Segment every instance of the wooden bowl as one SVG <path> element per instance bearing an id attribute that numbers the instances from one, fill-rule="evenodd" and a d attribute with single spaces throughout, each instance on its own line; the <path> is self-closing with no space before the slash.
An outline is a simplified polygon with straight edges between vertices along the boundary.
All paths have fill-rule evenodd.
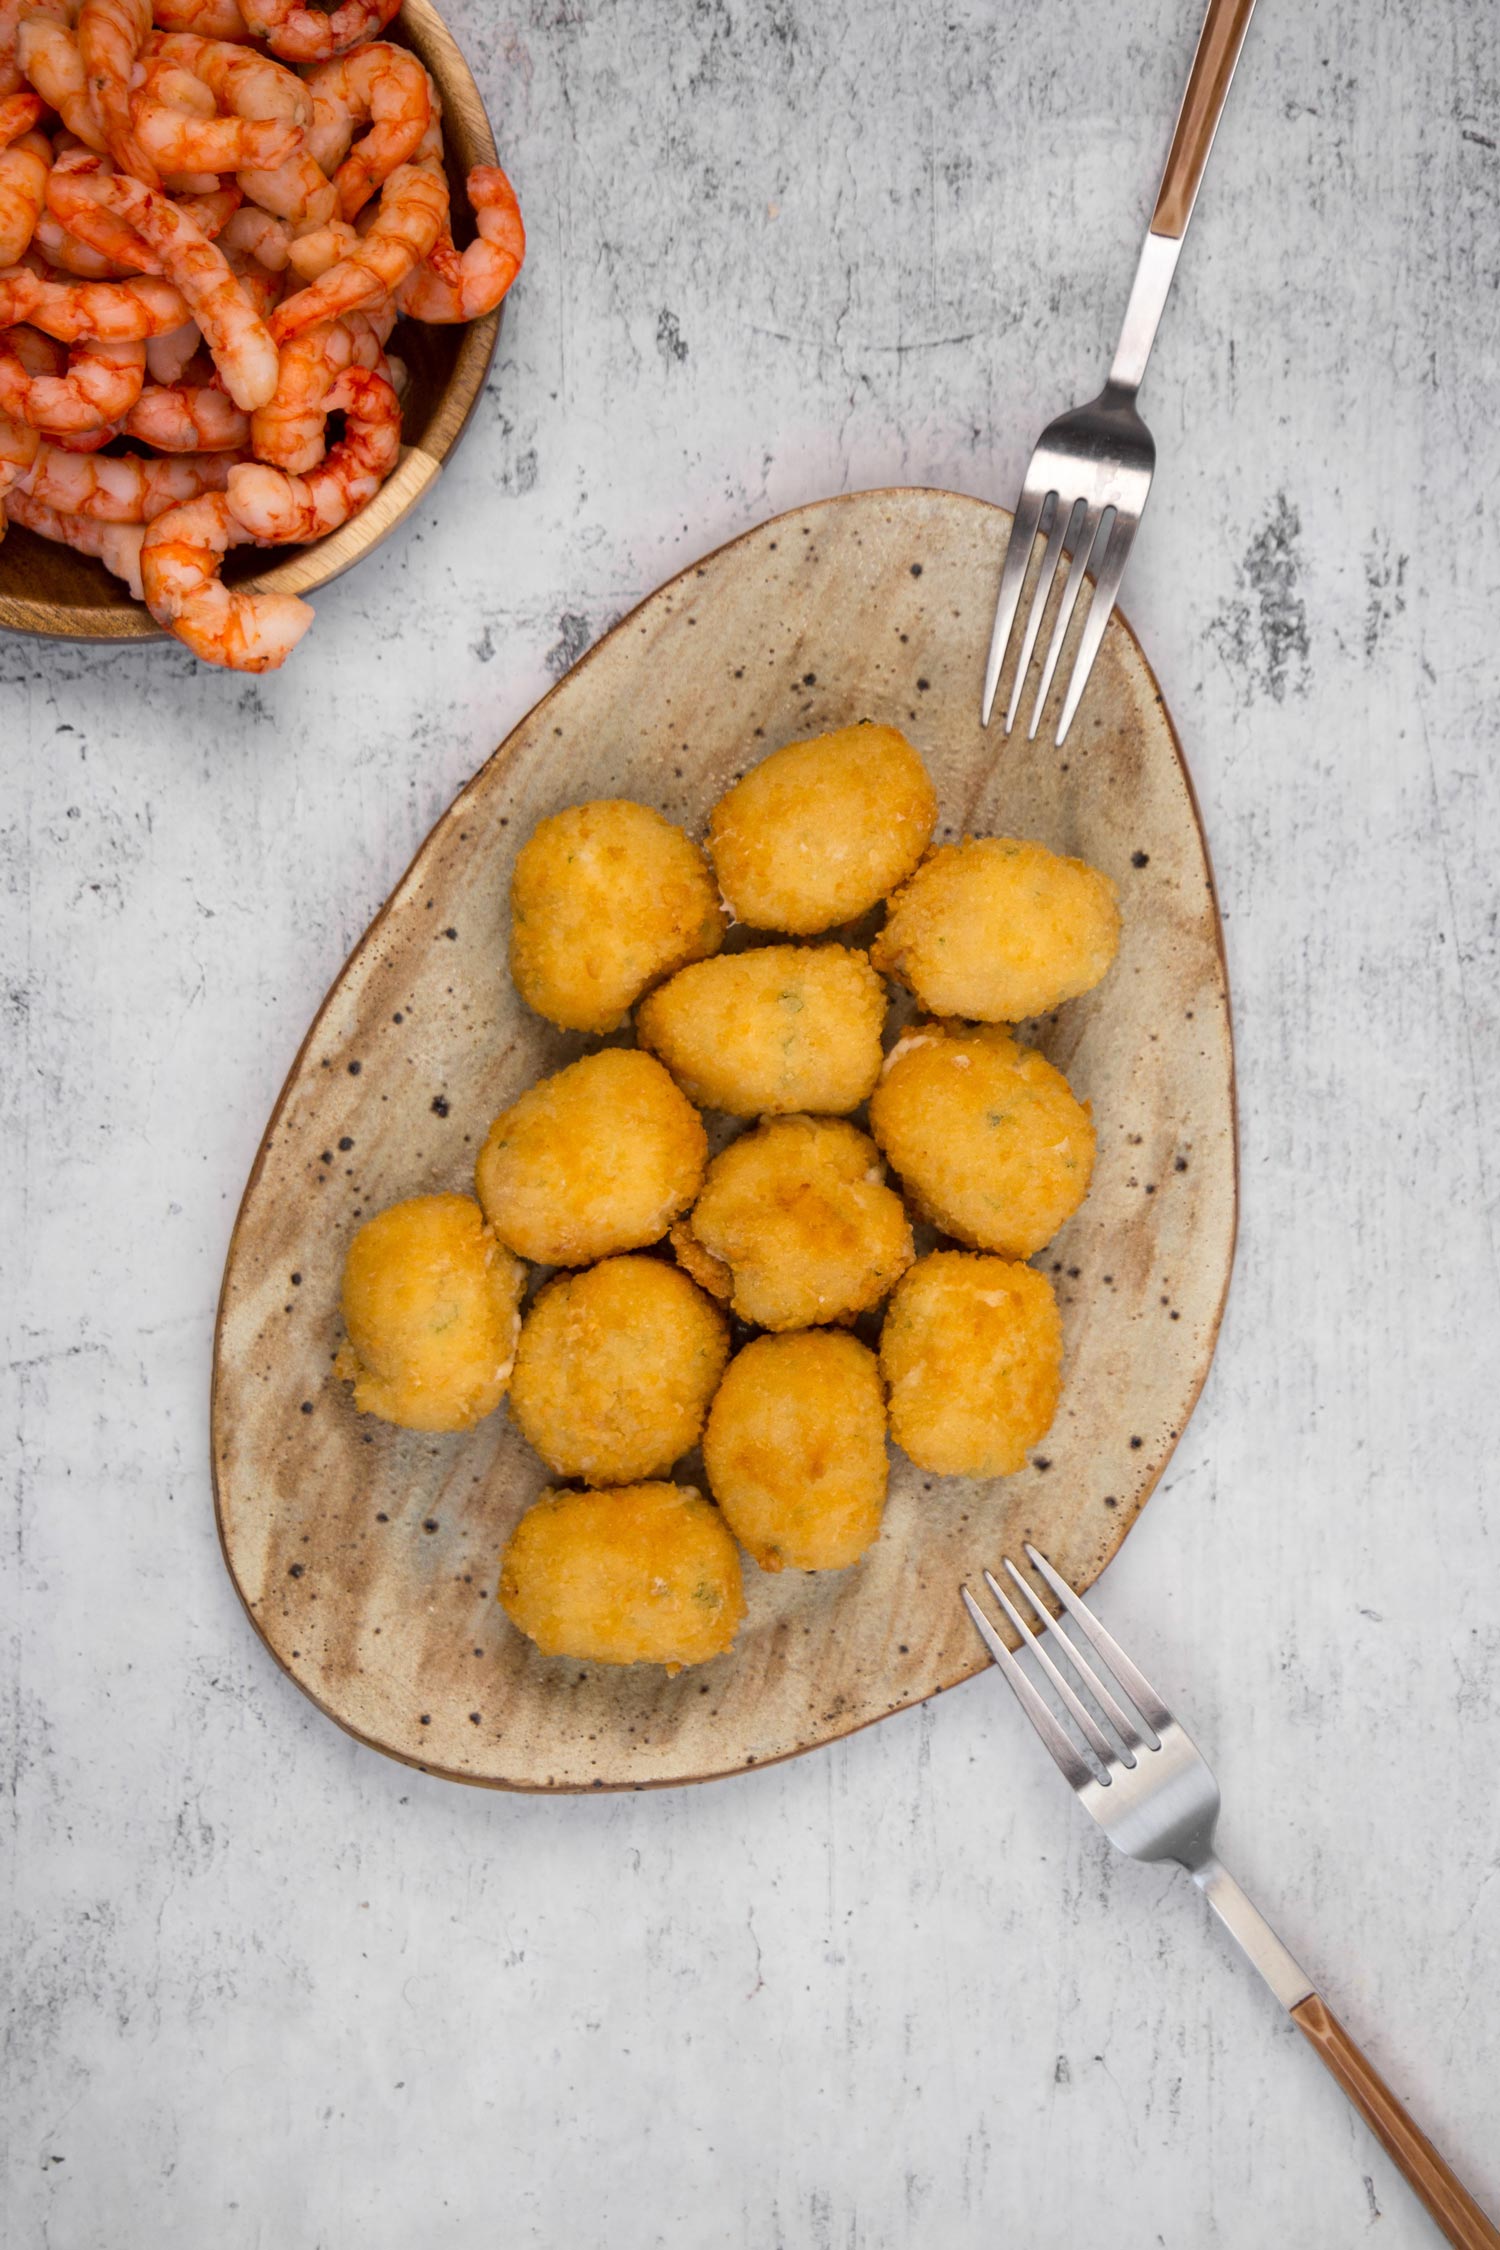
<path id="1" fill-rule="evenodd" d="M 987 1663 L 956 1590 L 1030 1537 L 1080 1589 L 1097 1577 L 1156 1483 L 1191 1412 L 1211 1358 L 1233 1254 L 1236 1197 L 1233 1061 L 1226 981 L 1208 856 L 1174 729 L 1139 645 L 1116 614 L 1066 746 L 979 726 L 980 689 L 1009 517 L 977 500 L 928 491 L 885 491 L 837 498 L 770 521 L 687 569 L 621 622 L 521 723 L 446 813 L 345 967 L 309 1031 L 266 1132 L 235 1226 L 221 1295 L 213 1387 L 213 1474 L 224 1553 L 251 1618 L 276 1660 L 322 1709 L 364 1742 L 449 1778 L 523 1789 L 635 1788 L 736 1772 L 813 1748 L 954 1684 Z M 525 1010 L 506 972 L 509 879 L 517 848 L 541 817 L 591 796 L 637 796 L 697 833 L 732 777 L 771 746 L 867 716 L 909 730 L 933 772 L 943 841 L 968 830 L 1037 836 L 1106 869 L 1121 888 L 1121 953 L 1103 984 L 1033 1031 L 1094 1110 L 1100 1145 L 1089 1197 L 1038 1261 L 1056 1284 L 1065 1335 L 1064 1393 L 1055 1425 L 1021 1474 L 992 1482 L 929 1477 L 896 1453 L 883 1534 L 857 1567 L 837 1573 L 745 1571 L 749 1613 L 730 1654 L 679 1675 L 546 1658 L 511 1625 L 495 1597 L 502 1548 L 517 1518 L 551 1479 L 503 1409 L 466 1434 L 430 1437 L 357 1415 L 335 1373 L 342 1260 L 362 1219 L 405 1195 L 472 1188 L 474 1158 L 494 1114 L 588 1044 Z"/>
<path id="2" fill-rule="evenodd" d="M 312 545 L 278 550 L 243 548 L 225 558 L 225 582 L 305 597 L 353 566 L 381 543 L 425 496 L 464 431 L 482 389 L 498 338 L 500 309 L 474 323 L 437 327 L 403 320 L 394 331 L 391 348 L 407 363 L 411 379 L 403 404 L 403 451 L 395 471 L 370 503 L 340 529 Z M 165 636 L 150 615 L 100 563 L 12 524 L 0 545 L 0 628 L 32 635 L 105 642 Z M 456 223 L 467 210 L 464 182 L 472 166 L 497 162 L 496 146 L 476 82 L 431 0 L 407 0 L 389 34 L 416 52 L 436 82 L 443 105 L 446 158 Z"/>

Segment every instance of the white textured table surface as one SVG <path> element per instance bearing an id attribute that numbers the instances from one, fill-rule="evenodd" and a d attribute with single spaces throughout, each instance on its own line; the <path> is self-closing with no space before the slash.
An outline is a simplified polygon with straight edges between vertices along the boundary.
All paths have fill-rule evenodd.
<path id="1" fill-rule="evenodd" d="M 438 502 L 366 567 L 320 597 L 317 629 L 284 675 L 254 682 L 199 671 L 181 652 L 2 645 L 6 1510 L 3 1633 L 8 1985 L 5 2242 L 19 2250 L 396 2250 L 466 2244 L 820 2250 L 1416 2244 L 1433 2238 L 1404 2186 L 1180 1881 L 1111 1857 L 987 1679 L 831 1750 L 739 1782 L 638 1799 L 532 1801 L 461 1791 L 356 1748 L 274 1671 L 220 1567 L 207 1484 L 206 1390 L 214 1296 L 233 1211 L 264 1119 L 313 1005 L 441 806 L 523 709 L 613 617 L 688 558 L 781 506 L 844 487 L 912 480 L 1008 497 L 1035 426 L 1096 378 L 1113 331 L 1195 27 L 1193 0 L 958 0 L 936 12 L 882 0 L 454 1 L 532 236 L 487 397 Z M 1104 1604 L 1215 1756 L 1228 1802 L 1222 1845 L 1392 2080 L 1492 2204 L 1500 2203 L 1500 1608 L 1497 922 L 1500 522 L 1494 509 L 1500 14 L 1485 0 L 1261 8 L 1147 390 L 1164 463 L 1126 597 L 1186 739 L 1218 865 L 1237 1008 L 1245 1163 L 1242 1253 L 1215 1374 L 1165 1483 L 1104 1585 Z"/>

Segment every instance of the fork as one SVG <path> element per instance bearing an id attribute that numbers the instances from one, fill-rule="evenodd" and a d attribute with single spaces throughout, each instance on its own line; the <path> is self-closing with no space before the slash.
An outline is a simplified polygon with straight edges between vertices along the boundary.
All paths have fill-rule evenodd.
<path id="1" fill-rule="evenodd" d="M 1500 2235 L 1328 2008 L 1312 1982 L 1216 1856 L 1213 1843 L 1221 1799 L 1214 1775 L 1180 1723 L 1084 1602 L 1034 1545 L 1024 1551 L 1038 1574 L 1107 1667 L 1124 1701 L 1112 1693 L 1009 1557 L 1002 1558 L 1013 1587 L 1041 1623 L 1039 1635 L 996 1577 L 986 1569 L 984 1579 L 1023 1647 L 1032 1653 L 1078 1734 L 1060 1720 L 966 1585 L 961 1594 L 980 1636 L 1065 1778 L 1116 1847 L 1143 1861 L 1175 1860 L 1185 1869 L 1417 2193 L 1449 2241 L 1463 2250 L 1500 2250 Z M 1043 1644 L 1049 1636 L 1095 1708 L 1090 1711 Z"/>
<path id="2" fill-rule="evenodd" d="M 1027 738 L 1035 738 L 1090 562 L 1094 584 L 1055 738 L 1060 747 L 1072 723 L 1109 620 L 1151 485 L 1156 445 L 1135 404 L 1174 274 L 1189 219 L 1255 0 L 1210 0 L 1108 379 L 1098 397 L 1061 415 L 1044 429 L 1025 472 L 1004 561 L 982 699 L 982 724 L 988 727 L 1037 536 L 1048 516 L 1047 540 L 1025 625 L 1004 722 L 1004 733 L 1011 732 L 1065 546 L 1071 560 L 1049 640 Z"/>

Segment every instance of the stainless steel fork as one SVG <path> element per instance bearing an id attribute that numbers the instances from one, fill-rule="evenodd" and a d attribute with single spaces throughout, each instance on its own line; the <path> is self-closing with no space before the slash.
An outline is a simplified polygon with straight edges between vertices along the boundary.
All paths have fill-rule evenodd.
<path id="1" fill-rule="evenodd" d="M 1047 539 L 1021 642 L 1003 728 L 1011 731 L 1064 549 L 1072 559 L 1054 619 L 1028 733 L 1035 737 L 1091 560 L 1094 584 L 1055 738 L 1060 746 L 1069 730 L 1108 623 L 1153 478 L 1155 443 L 1135 404 L 1176 268 L 1181 246 L 1255 0 L 1210 0 L 1110 373 L 1099 397 L 1054 419 L 1042 433 L 1027 468 L 1006 552 L 982 699 L 982 723 L 988 726 L 1038 534 L 1047 516 Z"/>
<path id="2" fill-rule="evenodd" d="M 1038 1574 L 1113 1676 L 1114 1693 L 1012 1561 L 1004 1557 L 1004 1569 L 1041 1630 L 1037 1631 L 991 1571 L 983 1573 L 989 1590 L 1057 1695 L 1071 1726 L 1061 1721 L 967 1586 L 961 1591 L 986 1647 L 1066 1779 L 1116 1847 L 1144 1861 L 1169 1860 L 1182 1865 L 1414 2188 L 1450 2242 L 1465 2250 L 1500 2250 L 1500 2235 L 1326 2006 L 1312 1982 L 1215 1855 L 1214 1840 L 1221 1799 L 1215 1777 L 1187 1733 L 1089 1608 L 1035 1546 L 1024 1551 Z M 1049 1646 L 1069 1666 L 1091 1709 L 1049 1653 Z"/>

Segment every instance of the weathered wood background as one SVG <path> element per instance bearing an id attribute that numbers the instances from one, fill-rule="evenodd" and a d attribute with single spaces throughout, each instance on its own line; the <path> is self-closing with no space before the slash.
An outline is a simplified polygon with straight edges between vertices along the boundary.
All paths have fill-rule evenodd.
<path id="1" fill-rule="evenodd" d="M 529 703 L 611 619 L 682 562 L 771 511 L 838 488 L 916 480 L 1007 498 L 1043 416 L 1092 384 L 1109 347 L 1197 20 L 1195 0 L 959 0 L 937 12 L 883 0 L 456 1 L 452 9 L 522 192 L 533 246 L 480 417 L 436 504 L 363 570 L 320 596 L 318 628 L 285 675 L 254 683 L 201 672 L 177 650 L 0 647 L 4 921 L 5 1566 L 8 2243 L 52 2250 L 410 2250 L 411 2244 L 871 2250 L 1429 2242 L 1405 2188 L 1177 1880 L 1111 1858 L 986 1679 L 812 1759 L 706 1790 L 596 1802 L 499 1799 L 424 1779 L 354 1746 L 307 1705 L 255 1642 L 219 1562 L 207 1487 L 206 1368 L 229 1222 L 266 1113 L 320 993 L 443 803 Z M 1216 1758 L 1229 1805 L 1222 1845 L 1391 2079 L 1492 2203 L 1500 2202 L 1500 1612 L 1497 926 L 1495 379 L 1500 371 L 1500 17 L 1487 0 L 1267 3 L 1258 14 L 1147 392 L 1164 462 L 1126 598 L 1184 733 L 1217 857 L 1237 1007 L 1245 1165 L 1242 1253 L 1216 1373 L 1164 1487 L 1105 1583 L 1104 1603 Z"/>

